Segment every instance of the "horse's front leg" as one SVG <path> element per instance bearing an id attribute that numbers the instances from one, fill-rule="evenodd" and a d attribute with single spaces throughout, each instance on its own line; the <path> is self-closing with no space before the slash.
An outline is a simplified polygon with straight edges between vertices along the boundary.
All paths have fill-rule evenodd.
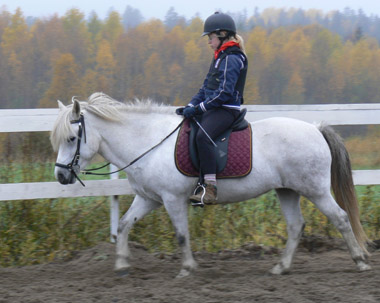
<path id="1" fill-rule="evenodd" d="M 153 210 L 161 206 L 158 202 L 146 199 L 138 195 L 136 195 L 132 204 L 124 216 L 120 219 L 118 229 L 117 241 L 116 248 L 116 253 L 115 270 L 118 274 L 123 275 L 127 274 L 130 267 L 129 260 L 131 256 L 130 251 L 128 245 L 128 236 L 131 229 L 133 225 Z"/>
<path id="2" fill-rule="evenodd" d="M 178 273 L 177 278 L 188 276 L 197 266 L 197 264 L 193 257 L 191 250 L 190 241 L 190 236 L 188 226 L 188 198 L 180 198 L 177 196 L 170 196 L 165 198 L 164 199 L 164 205 L 169 215 L 175 230 L 178 243 L 182 251 L 182 267 L 179 274 Z"/>

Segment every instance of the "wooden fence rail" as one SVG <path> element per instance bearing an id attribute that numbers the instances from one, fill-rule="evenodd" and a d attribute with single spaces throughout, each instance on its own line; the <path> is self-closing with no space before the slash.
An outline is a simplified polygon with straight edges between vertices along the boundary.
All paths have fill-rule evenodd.
<path id="1" fill-rule="evenodd" d="M 276 116 L 290 117 L 313 123 L 326 123 L 330 125 L 359 125 L 380 124 L 380 104 L 328 104 L 324 105 L 250 105 L 244 106 L 248 109 L 247 118 L 248 122 Z M 57 182 L 40 182 L 26 183 L 0 184 L 0 201 L 20 200 L 50 198 L 76 197 L 87 196 L 112 196 L 133 194 L 133 191 L 126 179 L 109 179 L 105 180 L 86 181 L 86 187 L 82 187 L 78 182 L 72 185 L 61 185 Z M 9 109 L 5 110 L 0 110 L 0 132 L 42 132 L 52 130 L 53 125 L 58 113 L 58 109 Z M 355 170 L 353 173 L 355 185 L 376 185 L 380 184 L 380 170 Z M 117 223 L 113 222 L 118 219 L 117 202 L 114 198 L 111 208 L 113 210 L 111 215 L 113 223 L 111 233 L 115 236 Z"/>
<path id="2" fill-rule="evenodd" d="M 265 118 L 277 116 L 281 116 L 290 117 L 314 123 L 318 123 L 323 122 L 332 125 L 357 125 L 380 124 L 380 104 L 329 104 L 327 105 L 248 105 L 247 120 L 254 121 Z M 54 182 L 41 182 L 6 184 L 0 184 L 0 201 L 11 200 L 89 196 L 101 196 L 134 194 L 127 180 L 122 180 L 114 179 L 112 180 L 106 180 L 86 181 L 86 188 L 78 184 L 64 186 Z M 56 118 L 58 113 L 58 109 L 11 109 L 7 110 L 0 110 L 0 132 L 33 132 L 50 131 Z M 354 180 L 356 185 L 380 184 L 380 170 L 357 170 L 353 172 L 354 174 Z"/>

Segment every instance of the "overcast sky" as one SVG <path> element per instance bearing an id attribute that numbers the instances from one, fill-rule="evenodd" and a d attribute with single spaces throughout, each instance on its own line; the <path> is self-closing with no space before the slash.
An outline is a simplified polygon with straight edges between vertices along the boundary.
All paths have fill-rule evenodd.
<path id="1" fill-rule="evenodd" d="M 321 0 L 317 1 L 297 0 L 236 0 L 220 0 L 216 1 L 194 0 L 109 0 L 102 1 L 94 0 L 38 0 L 1 0 L 0 5 L 0 9 L 4 4 L 8 11 L 13 13 L 17 7 L 21 8 L 25 16 L 44 17 L 48 17 L 56 13 L 61 16 L 65 14 L 71 8 L 77 8 L 88 16 L 93 10 L 102 18 L 106 17 L 111 7 L 115 10 L 122 14 L 127 5 L 140 10 L 145 19 L 156 18 L 163 19 L 170 7 L 174 7 L 175 10 L 179 15 L 184 16 L 188 19 L 194 16 L 198 13 L 203 20 L 216 10 L 220 9 L 225 12 L 239 12 L 246 9 L 249 16 L 253 14 L 254 8 L 257 7 L 262 11 L 266 8 L 270 7 L 281 8 L 297 8 L 308 9 L 315 8 L 327 12 L 333 10 L 342 10 L 346 7 L 356 10 L 361 9 L 368 15 L 374 14 L 380 16 L 380 0 Z"/>

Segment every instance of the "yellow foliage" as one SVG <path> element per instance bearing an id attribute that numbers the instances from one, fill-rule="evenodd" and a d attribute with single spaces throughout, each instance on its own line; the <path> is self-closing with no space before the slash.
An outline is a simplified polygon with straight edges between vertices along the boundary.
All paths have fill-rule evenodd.
<path id="1" fill-rule="evenodd" d="M 82 96 L 78 72 L 78 66 L 76 65 L 74 57 L 70 54 L 62 54 L 55 64 L 54 69 L 54 73 L 52 83 L 50 87 L 46 93 L 44 98 L 41 100 L 40 105 L 42 107 L 56 107 L 57 100 L 61 100 L 63 102 L 70 100 L 74 96 Z"/>
<path id="2" fill-rule="evenodd" d="M 0 74 L 1 83 L 0 90 L 5 107 L 16 105 L 34 106 L 39 103 L 44 106 L 51 106 L 47 99 L 57 100 L 61 95 L 88 94 L 90 89 L 103 90 L 117 99 L 151 97 L 165 103 L 174 103 L 178 97 L 186 103 L 198 91 L 207 73 L 213 53 L 207 42 L 207 37 L 201 37 L 204 21 L 198 17 L 193 18 L 188 25 L 183 23 L 168 30 L 160 19 L 150 19 L 134 28 L 124 29 L 119 13 L 112 11 L 103 22 L 95 15 L 86 21 L 82 12 L 75 8 L 69 10 L 62 18 L 56 15 L 46 19 L 38 19 L 31 27 L 27 25 L 20 8 L 13 14 L 3 12 L 0 16 L 1 43 Z M 317 24 L 303 26 L 275 27 L 268 29 L 258 26 L 244 32 L 238 32 L 244 37 L 247 55 L 249 62 L 245 93 L 245 104 L 283 103 L 347 103 L 380 102 L 380 47 L 375 39 L 364 36 L 354 41 L 346 40 Z M 74 57 L 76 86 L 68 78 L 56 73 L 57 64 L 66 53 Z M 260 15 L 260 21 L 276 24 L 281 16 L 279 9 L 268 9 Z M 308 11 L 308 18 L 318 18 L 320 11 Z M 58 81 L 65 81 L 66 89 L 71 91 L 64 94 Z M 297 10 L 288 10 L 288 16 L 297 14 Z M 71 62 L 65 70 L 70 70 L 73 66 Z M 254 15 L 249 21 L 257 21 Z"/>
<path id="3" fill-rule="evenodd" d="M 303 79 L 300 76 L 298 71 L 294 71 L 288 84 L 288 86 L 285 91 L 285 96 L 287 105 L 288 104 L 302 104 L 302 103 L 304 99 L 304 93 L 305 91 Z"/>
<path id="4" fill-rule="evenodd" d="M 103 39 L 106 39 L 110 44 L 112 48 L 116 48 L 116 46 L 118 39 L 123 33 L 124 31 L 123 26 L 121 22 L 121 17 L 119 13 L 115 11 L 112 11 L 108 16 L 102 29 L 102 33 Z M 103 40 L 102 43 L 104 43 Z"/>
<path id="5" fill-rule="evenodd" d="M 32 37 L 24 18 L 22 13 L 20 9 L 18 8 L 15 13 L 11 18 L 11 22 L 9 26 L 5 28 L 3 34 L 1 38 L 1 46 L 3 54 L 7 57 L 12 54 L 17 54 L 21 52 L 25 54 L 26 50 L 25 45 Z"/>
<path id="6" fill-rule="evenodd" d="M 194 40 L 191 40 L 187 42 L 184 49 L 185 49 L 185 63 L 186 65 L 195 64 L 198 62 L 199 62 L 201 55 L 201 49 L 199 48 Z"/>
<path id="7" fill-rule="evenodd" d="M 304 64 L 310 54 L 311 46 L 301 26 L 290 33 L 289 40 L 284 44 L 283 49 L 284 54 L 287 60 L 292 68 L 299 68 L 300 64 Z"/>
<path id="8" fill-rule="evenodd" d="M 350 138 L 345 141 L 345 144 L 349 152 L 352 163 L 354 168 L 369 168 L 373 169 L 376 168 L 380 168 L 380 153 L 379 149 L 380 143 L 380 138 L 378 128 L 377 131 L 373 131 L 370 135 L 363 137 L 356 137 Z"/>

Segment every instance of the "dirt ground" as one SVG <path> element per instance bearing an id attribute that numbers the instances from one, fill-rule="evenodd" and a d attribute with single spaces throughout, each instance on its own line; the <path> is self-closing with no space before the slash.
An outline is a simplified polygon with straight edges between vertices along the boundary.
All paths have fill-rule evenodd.
<path id="1" fill-rule="evenodd" d="M 191 276 L 180 279 L 175 278 L 180 268 L 180 259 L 178 254 L 167 255 L 163 254 L 150 254 L 140 245 L 132 242 L 133 268 L 127 277 L 119 277 L 114 274 L 113 267 L 115 245 L 108 243 L 102 243 L 90 249 L 80 252 L 70 261 L 15 268 L 0 268 L 0 303 L 12 303 L 89 302 L 178 302 L 182 303 L 191 302 L 213 303 L 222 302 L 342 302 L 380 302 L 380 249 L 372 251 L 371 264 L 374 270 L 366 272 L 358 272 L 343 243 L 339 240 L 311 238 L 303 240 L 294 261 L 293 269 L 289 275 L 275 276 L 266 273 L 278 260 L 278 249 L 247 244 L 238 250 L 223 251 L 218 253 L 195 253 L 195 257 L 199 264 L 199 268 Z"/>

